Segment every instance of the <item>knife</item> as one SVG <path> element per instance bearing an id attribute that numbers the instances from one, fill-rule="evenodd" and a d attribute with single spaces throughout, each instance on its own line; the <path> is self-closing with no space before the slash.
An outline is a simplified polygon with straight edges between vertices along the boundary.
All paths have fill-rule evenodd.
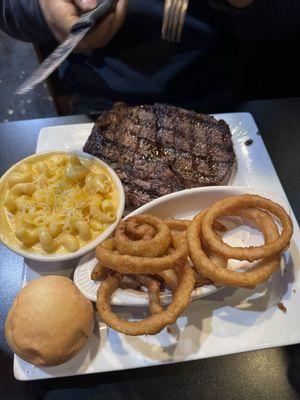
<path id="1" fill-rule="evenodd" d="M 102 20 L 106 16 L 115 9 L 116 4 L 118 0 L 98 0 L 96 8 L 88 12 L 83 14 L 72 28 L 71 32 L 64 42 L 57 47 L 50 55 L 17 90 L 15 94 L 20 95 L 26 94 L 30 91 L 37 85 L 47 79 L 50 74 L 58 68 L 60 64 L 64 61 L 86 34 Z"/>

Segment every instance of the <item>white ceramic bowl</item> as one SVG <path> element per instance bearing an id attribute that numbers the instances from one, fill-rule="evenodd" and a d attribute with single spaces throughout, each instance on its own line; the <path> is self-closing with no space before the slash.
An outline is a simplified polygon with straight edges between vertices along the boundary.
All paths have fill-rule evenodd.
<path id="1" fill-rule="evenodd" d="M 112 224 L 103 232 L 93 240 L 86 245 L 82 247 L 77 251 L 73 253 L 53 254 L 45 255 L 31 252 L 18 247 L 12 246 L 0 232 L 0 240 L 3 244 L 14 252 L 28 259 L 40 262 L 60 262 L 75 259 L 81 257 L 90 252 L 99 244 L 109 237 L 109 236 L 114 230 L 120 221 L 122 217 L 125 205 L 125 198 L 123 186 L 118 176 L 112 168 L 103 161 L 93 156 L 83 152 L 65 151 L 53 151 L 51 152 L 45 152 L 32 155 L 13 165 L 0 179 L 0 189 L 7 176 L 14 170 L 18 168 L 22 163 L 27 161 L 41 158 L 47 155 L 62 154 L 74 154 L 81 158 L 92 160 L 98 163 L 106 168 L 117 188 L 119 199 L 119 205 L 118 205 L 116 221 Z"/>
<path id="2" fill-rule="evenodd" d="M 162 218 L 168 218 L 191 219 L 201 210 L 206 208 L 216 201 L 226 197 L 245 194 L 257 194 L 270 199 L 282 205 L 290 215 L 290 207 L 286 200 L 275 194 L 266 192 L 262 190 L 246 187 L 218 186 L 220 187 L 205 187 L 189 189 L 163 196 L 146 204 L 127 216 L 131 216 L 145 213 L 149 213 Z M 81 259 L 74 273 L 74 283 L 78 286 L 82 293 L 92 301 L 96 301 L 97 293 L 100 283 L 91 280 L 91 273 L 98 260 L 90 256 L 86 256 Z M 148 298 L 147 293 L 130 289 L 118 289 L 114 294 L 112 301 L 112 305 L 139 306 L 144 306 L 148 305 Z M 260 245 L 262 240 L 262 235 L 252 230 L 246 231 L 242 229 L 230 231 L 225 239 L 231 246 L 254 245 Z M 221 288 L 213 285 L 204 285 L 193 290 L 191 298 L 194 300 L 209 295 Z M 161 300 L 163 304 L 170 304 L 173 295 L 167 290 L 161 294 Z M 233 262 L 228 268 L 235 269 L 240 268 L 240 263 Z"/>

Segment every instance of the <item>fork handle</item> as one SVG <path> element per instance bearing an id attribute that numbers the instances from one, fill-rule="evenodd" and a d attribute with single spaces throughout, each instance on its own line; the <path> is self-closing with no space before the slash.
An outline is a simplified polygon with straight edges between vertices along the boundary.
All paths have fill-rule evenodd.
<path id="1" fill-rule="evenodd" d="M 95 26 L 97 24 L 106 16 L 115 9 L 118 0 L 98 0 L 97 2 L 98 4 L 95 9 L 83 14 L 78 20 L 74 26 L 73 26 L 71 31 L 74 32 L 80 29 L 87 28 L 91 28 Z"/>

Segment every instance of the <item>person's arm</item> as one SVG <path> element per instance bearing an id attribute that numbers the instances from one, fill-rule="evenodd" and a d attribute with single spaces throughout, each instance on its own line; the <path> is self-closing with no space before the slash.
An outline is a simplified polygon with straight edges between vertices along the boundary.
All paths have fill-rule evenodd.
<path id="1" fill-rule="evenodd" d="M 39 0 L 40 2 L 41 8 L 49 27 L 56 39 L 60 42 L 66 38 L 81 13 L 94 9 L 97 4 L 97 0 Z M 77 51 L 85 51 L 106 46 L 118 31 L 123 23 L 126 15 L 128 0 L 118 0 L 115 10 L 110 14 L 94 29 L 81 41 L 77 48 Z"/>
<path id="2" fill-rule="evenodd" d="M 21 40 L 39 43 L 43 43 L 55 40 L 59 42 L 63 41 L 70 32 L 71 28 L 81 14 L 93 9 L 97 4 L 97 0 L 2 0 L 0 7 L 0 28 L 11 36 Z M 82 40 L 77 48 L 77 51 L 83 51 L 106 46 L 122 25 L 126 15 L 127 5 L 127 0 L 118 0 L 115 11 L 105 18 L 98 27 L 91 32 Z"/>
<path id="3" fill-rule="evenodd" d="M 40 7 L 39 0 L 2 0 L 0 3 L 0 28 L 9 35 L 15 38 L 25 41 L 37 43 L 46 43 L 54 40 L 54 37 L 46 22 Z"/>

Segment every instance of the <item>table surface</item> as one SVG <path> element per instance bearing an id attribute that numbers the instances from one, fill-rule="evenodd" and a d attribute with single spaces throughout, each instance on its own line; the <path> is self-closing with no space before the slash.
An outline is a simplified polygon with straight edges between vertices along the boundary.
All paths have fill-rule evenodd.
<path id="1" fill-rule="evenodd" d="M 22 259 L 0 245 L 0 302 L 1 306 L 0 325 L 0 397 L 4 399 L 69 399 L 102 398 L 106 400 L 114 399 L 151 399 L 155 398 L 178 399 L 265 399 L 300 399 L 300 345 L 265 350 L 171 365 L 69 378 L 30 382 L 17 382 L 13 376 L 13 355 L 5 342 L 4 329 L 5 318 L 21 285 Z M 298 220 L 300 216 L 300 191 L 298 185 L 300 166 L 300 157 L 298 153 L 300 149 L 300 98 L 244 102 L 230 112 L 250 112 L 256 121 L 283 186 Z M 68 117 L 23 121 L 0 124 L 0 176 L 14 163 L 34 152 L 39 131 L 43 127 L 75 123 L 91 122 L 88 116 L 72 116 Z"/>

